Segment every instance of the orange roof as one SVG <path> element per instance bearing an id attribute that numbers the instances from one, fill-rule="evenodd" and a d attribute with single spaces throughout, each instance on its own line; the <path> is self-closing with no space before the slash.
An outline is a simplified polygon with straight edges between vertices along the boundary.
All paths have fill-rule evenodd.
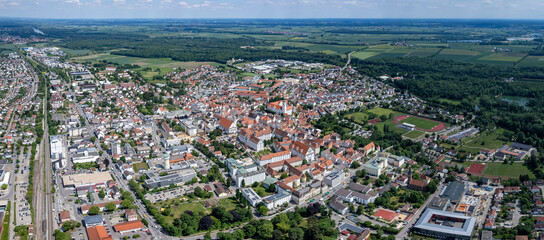
<path id="1" fill-rule="evenodd" d="M 113 226 L 115 230 L 116 231 L 120 232 L 123 231 L 127 231 L 140 229 L 144 227 L 143 223 L 139 220 L 135 220 L 133 221 L 129 221 L 117 224 Z"/>
<path id="2" fill-rule="evenodd" d="M 89 239 L 90 240 L 113 240 L 113 238 L 109 235 L 108 234 L 104 226 L 96 225 L 98 226 L 93 226 L 86 229 Z"/>
<path id="3" fill-rule="evenodd" d="M 227 129 L 231 127 L 233 123 L 233 122 L 226 118 L 222 117 L 221 116 L 219 123 L 222 126 Z"/>

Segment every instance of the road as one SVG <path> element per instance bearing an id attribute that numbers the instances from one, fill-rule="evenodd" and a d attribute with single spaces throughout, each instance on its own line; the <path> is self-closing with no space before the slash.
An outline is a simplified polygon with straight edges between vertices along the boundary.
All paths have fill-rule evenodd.
<path id="1" fill-rule="evenodd" d="M 419 218 L 421 214 L 426 207 L 432 200 L 434 197 L 438 196 L 444 186 L 443 184 L 444 180 L 441 180 L 441 181 L 438 186 L 436 191 L 432 194 L 429 197 L 423 205 L 418 209 L 414 215 L 401 231 L 396 235 L 396 239 L 406 239 L 407 234 L 410 229 L 415 223 Z"/>
<path id="2" fill-rule="evenodd" d="M 350 63 L 351 59 L 351 54 L 355 52 L 351 52 L 349 53 L 348 53 L 347 57 L 348 59 L 345 65 L 342 69 L 343 71 L 346 67 L 347 69 L 347 67 Z"/>

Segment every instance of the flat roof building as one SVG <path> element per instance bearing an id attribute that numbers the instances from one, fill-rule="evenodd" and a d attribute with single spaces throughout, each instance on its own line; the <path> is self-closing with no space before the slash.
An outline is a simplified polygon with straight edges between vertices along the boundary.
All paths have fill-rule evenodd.
<path id="1" fill-rule="evenodd" d="M 74 187 L 76 188 L 90 186 L 104 185 L 104 187 L 109 180 L 113 180 L 109 172 L 97 172 L 95 173 L 86 173 L 80 174 L 66 175 L 62 177 L 64 187 Z"/>
<path id="2" fill-rule="evenodd" d="M 455 213 L 438 210 L 427 208 L 423 213 L 414 226 L 413 231 L 419 234 L 439 239 L 463 239 L 470 240 L 476 223 L 476 218 L 466 216 L 462 214 Z"/>

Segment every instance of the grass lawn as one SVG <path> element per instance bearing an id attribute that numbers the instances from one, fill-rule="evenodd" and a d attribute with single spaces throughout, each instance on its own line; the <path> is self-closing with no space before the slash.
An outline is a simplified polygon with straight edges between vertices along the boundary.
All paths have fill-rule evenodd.
<path id="1" fill-rule="evenodd" d="M 170 223 L 172 223 L 175 218 L 179 218 L 184 211 L 191 211 L 196 214 L 198 214 L 201 212 L 207 213 L 207 208 L 206 210 L 200 202 L 198 202 L 182 203 L 177 206 L 172 202 L 176 201 L 180 201 L 177 197 L 176 199 L 172 199 L 164 201 L 159 202 L 155 204 L 155 205 L 160 212 L 161 208 L 165 208 L 171 205 L 171 216 L 165 216 L 165 219 Z"/>
<path id="2" fill-rule="evenodd" d="M 1 240 L 7 240 L 9 239 L 9 235 L 10 229 L 9 229 L 11 224 L 10 223 L 11 203 L 9 200 L 4 214 L 4 220 L 2 224 L 2 231 Z"/>
<path id="3" fill-rule="evenodd" d="M 424 134 L 424 132 L 416 130 L 409 132 L 403 135 L 403 136 L 414 139 L 419 137 Z"/>
<path id="4" fill-rule="evenodd" d="M 402 113 L 392 110 L 383 108 L 375 108 L 373 109 L 367 110 L 379 116 L 384 115 L 389 116 L 390 113 L 393 113 L 395 116 L 402 115 Z"/>
<path id="5" fill-rule="evenodd" d="M 356 122 L 361 123 L 361 124 L 367 121 L 368 119 L 368 115 L 366 113 L 360 112 L 354 112 L 356 113 L 351 113 L 346 115 L 347 118 L 351 119 Z"/>
<path id="6" fill-rule="evenodd" d="M 533 178 L 533 173 L 524 165 L 522 163 L 504 164 L 501 162 L 494 162 L 492 163 L 486 163 L 486 166 L 483 173 L 485 175 L 495 176 L 500 177 L 517 178 L 521 175 L 528 175 Z"/>
<path id="7" fill-rule="evenodd" d="M 400 134 L 404 134 L 408 132 L 410 132 L 409 131 L 403 128 L 397 127 L 397 124 L 392 122 L 392 120 L 388 120 L 384 122 L 379 122 L 374 125 L 379 129 L 377 130 L 379 130 L 383 132 L 384 126 L 387 125 L 389 126 L 389 130 Z"/>
<path id="8" fill-rule="evenodd" d="M 137 172 L 141 169 L 145 169 L 145 170 L 149 169 L 148 164 L 144 162 L 140 162 L 138 163 L 133 163 L 133 167 L 136 172 Z"/>
<path id="9" fill-rule="evenodd" d="M 508 143 L 508 142 L 499 139 L 505 129 L 498 129 L 493 131 L 487 131 L 483 132 L 476 136 L 470 139 L 464 140 L 462 146 L 458 150 L 466 151 L 472 153 L 478 153 L 481 148 L 492 149 L 496 149 Z"/>
<path id="10" fill-rule="evenodd" d="M 224 208 L 228 211 L 235 209 L 237 205 L 238 205 L 236 201 L 233 197 L 228 197 L 230 198 L 226 198 L 220 199 L 220 202 L 221 206 L 226 207 Z"/>
<path id="11" fill-rule="evenodd" d="M 405 123 L 413 124 L 417 127 L 426 130 L 431 129 L 439 124 L 437 122 L 429 120 L 416 117 L 409 117 L 405 119 L 400 122 Z"/>

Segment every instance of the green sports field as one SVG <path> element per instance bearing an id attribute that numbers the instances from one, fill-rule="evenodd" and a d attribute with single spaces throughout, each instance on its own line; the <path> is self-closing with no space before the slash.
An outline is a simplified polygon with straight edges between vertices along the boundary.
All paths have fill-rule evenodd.
<path id="1" fill-rule="evenodd" d="M 494 162 L 492 163 L 486 163 L 486 166 L 483 173 L 484 175 L 500 177 L 517 178 L 521 175 L 528 175 L 533 178 L 533 175 L 531 171 L 526 166 L 521 163 L 508 164 L 504 164 L 501 162 Z"/>
<path id="2" fill-rule="evenodd" d="M 411 131 L 403 135 L 403 136 L 413 139 L 417 138 L 424 134 L 424 132 L 416 130 L 412 131 Z"/>
<path id="3" fill-rule="evenodd" d="M 431 129 L 439 124 L 439 123 L 433 121 L 415 117 L 409 117 L 401 121 L 401 123 L 407 123 L 415 125 L 418 129 L 419 128 L 427 130 Z"/>

